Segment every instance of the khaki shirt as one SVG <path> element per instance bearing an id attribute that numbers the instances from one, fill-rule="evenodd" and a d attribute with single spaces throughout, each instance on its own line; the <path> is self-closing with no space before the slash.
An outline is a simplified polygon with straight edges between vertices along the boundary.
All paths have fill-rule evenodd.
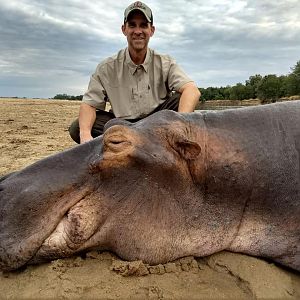
<path id="1" fill-rule="evenodd" d="M 127 48 L 121 50 L 114 56 L 108 58 L 99 64 L 96 69 L 95 73 L 91 76 L 87 92 L 84 95 L 82 101 L 98 109 L 104 110 L 106 101 L 110 102 L 114 115 L 119 118 L 126 119 L 132 119 L 144 117 L 154 110 L 156 107 L 165 101 L 172 91 L 177 91 L 185 84 L 192 81 L 183 71 L 169 55 L 160 55 L 153 50 L 148 48 L 144 63 L 140 65 L 135 65 L 131 59 Z"/>

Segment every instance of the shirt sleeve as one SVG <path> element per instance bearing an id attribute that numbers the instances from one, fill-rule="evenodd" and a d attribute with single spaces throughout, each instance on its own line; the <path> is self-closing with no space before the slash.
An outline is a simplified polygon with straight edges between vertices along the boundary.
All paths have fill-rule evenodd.
<path id="1" fill-rule="evenodd" d="M 98 65 L 95 72 L 91 76 L 87 91 L 86 92 L 83 96 L 82 102 L 83 102 L 97 109 L 105 110 L 106 101 L 108 100 L 106 92 L 101 81 L 101 65 Z"/>
<path id="2" fill-rule="evenodd" d="M 185 84 L 189 82 L 193 82 L 193 80 L 189 77 L 186 74 L 183 70 L 176 62 L 173 58 L 170 58 L 170 65 L 168 75 L 168 85 L 170 90 L 173 90 L 178 92 L 181 87 Z"/>

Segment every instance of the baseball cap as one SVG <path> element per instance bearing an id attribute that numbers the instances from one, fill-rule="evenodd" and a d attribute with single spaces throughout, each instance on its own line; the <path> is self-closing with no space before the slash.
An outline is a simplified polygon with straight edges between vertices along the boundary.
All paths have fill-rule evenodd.
<path id="1" fill-rule="evenodd" d="M 153 24 L 153 17 L 151 9 L 145 4 L 139 1 L 136 1 L 128 6 L 125 10 L 124 15 L 124 23 L 126 23 L 129 15 L 132 11 L 137 10 L 141 11 L 145 16 L 148 22 L 151 22 L 149 23 Z"/>

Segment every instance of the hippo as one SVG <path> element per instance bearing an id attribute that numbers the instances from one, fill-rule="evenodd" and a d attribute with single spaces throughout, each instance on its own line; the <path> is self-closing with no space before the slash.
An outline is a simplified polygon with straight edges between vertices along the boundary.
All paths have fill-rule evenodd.
<path id="1" fill-rule="evenodd" d="M 135 123 L 115 119 L 107 123 L 103 136 L 41 160 L 21 170 L 2 177 L 0 184 L 0 270 L 12 271 L 28 264 L 35 264 L 93 250 L 108 250 L 127 260 L 140 260 L 150 264 L 164 263 L 186 256 L 203 257 L 224 250 L 262 257 L 300 272 L 300 101 L 286 102 L 214 112 L 179 113 L 167 110 L 158 112 Z"/>

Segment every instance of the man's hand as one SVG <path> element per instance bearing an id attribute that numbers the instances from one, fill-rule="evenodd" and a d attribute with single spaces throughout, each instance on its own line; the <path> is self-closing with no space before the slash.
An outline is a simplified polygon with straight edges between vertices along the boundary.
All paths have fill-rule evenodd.
<path id="1" fill-rule="evenodd" d="M 201 94 L 194 82 L 189 82 L 185 84 L 178 90 L 181 94 L 178 111 L 183 113 L 186 112 L 193 112 L 195 108 L 199 101 Z"/>
<path id="2" fill-rule="evenodd" d="M 80 130 L 80 144 L 82 144 L 88 142 L 94 138 L 92 137 L 90 132 L 84 133 L 83 134 Z"/>
<path id="3" fill-rule="evenodd" d="M 92 135 L 91 134 L 91 130 L 96 118 L 96 109 L 93 107 L 83 102 L 80 106 L 79 117 L 80 137 L 80 142 L 81 144 L 89 141 L 93 139 Z"/>

